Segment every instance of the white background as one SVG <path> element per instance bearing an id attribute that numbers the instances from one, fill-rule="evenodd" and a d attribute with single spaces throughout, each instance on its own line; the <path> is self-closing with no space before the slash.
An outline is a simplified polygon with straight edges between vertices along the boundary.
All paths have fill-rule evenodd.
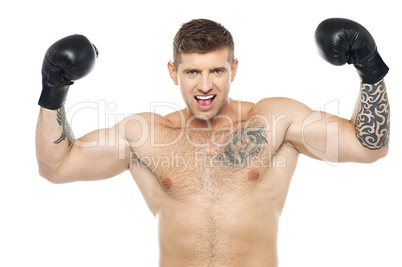
<path id="1" fill-rule="evenodd" d="M 148 210 L 137 187 L 128 172 L 106 181 L 55 185 L 38 176 L 35 154 L 35 127 L 39 108 L 37 104 L 41 89 L 41 66 L 44 53 L 52 43 L 65 36 L 77 33 L 86 35 L 98 48 L 100 52 L 96 67 L 91 74 L 71 87 L 66 108 L 87 101 L 84 108 L 68 114 L 75 136 L 79 137 L 99 127 L 109 127 L 123 117 L 133 113 L 149 111 L 153 102 L 166 101 L 184 107 L 178 88 L 170 80 L 166 65 L 172 58 L 172 39 L 181 24 L 195 18 L 208 18 L 218 21 L 228 28 L 234 36 L 239 67 L 236 79 L 232 86 L 231 97 L 238 100 L 257 101 L 264 97 L 283 96 L 299 100 L 314 109 L 322 108 L 330 102 L 331 112 L 349 118 L 355 103 L 359 87 L 359 78 L 352 66 L 334 67 L 318 57 L 313 37 L 316 26 L 327 17 L 344 17 L 356 20 L 368 28 L 376 40 L 381 55 L 390 68 L 386 81 L 392 110 L 392 134 L 390 150 L 387 157 L 373 164 L 341 164 L 335 166 L 301 156 L 281 219 L 278 247 L 281 267 L 308 266 L 367 266 L 402 266 L 401 194 L 402 184 L 400 171 L 401 101 L 401 20 L 400 6 L 397 1 L 296 1 L 119 1 L 25 1 L 3 1 L 0 5 L 1 38 L 0 43 L 1 113 L 0 234 L 0 266 L 76 266 L 158 266 L 157 223 Z M 164 114 L 173 110 L 155 110 Z"/>

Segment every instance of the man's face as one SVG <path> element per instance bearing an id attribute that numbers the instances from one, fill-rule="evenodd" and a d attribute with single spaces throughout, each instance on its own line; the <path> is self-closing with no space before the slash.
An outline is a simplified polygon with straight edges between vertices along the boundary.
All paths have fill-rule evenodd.
<path id="1" fill-rule="evenodd" d="M 229 51 L 226 47 L 225 49 L 217 50 L 203 54 L 199 53 L 185 53 L 181 55 L 181 62 L 176 69 L 172 61 L 168 65 L 170 74 L 175 84 L 179 86 L 184 100 L 190 113 L 200 120 L 208 120 L 213 118 L 220 113 L 223 108 L 227 105 L 227 101 L 231 83 L 234 79 L 237 68 L 237 58 L 231 65 L 228 60 Z"/>

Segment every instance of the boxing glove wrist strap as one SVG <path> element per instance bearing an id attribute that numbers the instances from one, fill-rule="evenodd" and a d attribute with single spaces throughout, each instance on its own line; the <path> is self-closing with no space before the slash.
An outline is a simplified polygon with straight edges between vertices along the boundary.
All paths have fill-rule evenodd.
<path id="1" fill-rule="evenodd" d="M 56 110 L 60 108 L 65 104 L 69 88 L 69 85 L 58 88 L 55 88 L 44 80 L 42 82 L 43 87 L 40 98 L 38 103 L 41 107 L 52 110 Z"/>
<path id="2" fill-rule="evenodd" d="M 384 78 L 387 73 L 388 73 L 389 69 L 388 67 L 382 59 L 379 54 L 377 50 L 370 59 L 364 63 L 360 64 L 354 64 L 355 68 L 356 68 L 359 75 L 361 77 L 362 83 L 373 84 L 377 83 L 379 81 Z"/>

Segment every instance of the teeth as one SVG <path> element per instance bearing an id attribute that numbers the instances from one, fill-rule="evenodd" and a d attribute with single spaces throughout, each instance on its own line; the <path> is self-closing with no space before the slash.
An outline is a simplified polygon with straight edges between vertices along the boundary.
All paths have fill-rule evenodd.
<path id="1" fill-rule="evenodd" d="M 202 100 L 212 99 L 214 96 L 215 95 L 209 95 L 207 96 L 195 96 L 197 99 Z"/>

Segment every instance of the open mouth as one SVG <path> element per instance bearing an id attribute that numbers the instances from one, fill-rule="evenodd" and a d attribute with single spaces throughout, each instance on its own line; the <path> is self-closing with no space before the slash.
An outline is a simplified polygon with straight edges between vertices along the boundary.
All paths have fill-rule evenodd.
<path id="1" fill-rule="evenodd" d="M 198 95 L 194 97 L 197 103 L 198 107 L 202 110 L 207 110 L 212 108 L 214 99 L 215 99 L 216 95 Z"/>

